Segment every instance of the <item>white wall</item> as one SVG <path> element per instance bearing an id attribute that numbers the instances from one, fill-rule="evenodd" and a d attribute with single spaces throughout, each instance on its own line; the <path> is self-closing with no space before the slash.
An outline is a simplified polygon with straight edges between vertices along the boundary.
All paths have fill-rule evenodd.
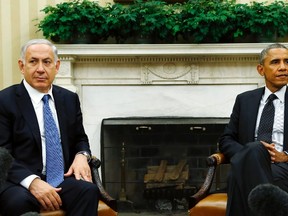
<path id="1" fill-rule="evenodd" d="M 170 86 L 83 86 L 82 93 L 82 103 L 85 128 L 90 140 L 93 154 L 100 157 L 100 132 L 102 119 L 114 117 L 157 117 L 161 116 L 196 117 L 229 117 L 233 106 L 236 95 L 246 90 L 255 89 L 258 85 L 216 85 L 186 86 L 188 85 Z"/>

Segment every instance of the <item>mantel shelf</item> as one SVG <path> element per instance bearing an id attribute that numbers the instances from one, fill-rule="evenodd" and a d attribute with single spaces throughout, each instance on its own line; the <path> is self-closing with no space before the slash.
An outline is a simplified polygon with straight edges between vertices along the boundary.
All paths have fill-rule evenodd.
<path id="1" fill-rule="evenodd" d="M 232 43 L 230 44 L 58 44 L 57 47 L 59 50 L 59 54 L 64 56 L 68 55 L 77 56 L 139 56 L 152 56 L 175 55 L 179 56 L 208 55 L 244 55 L 249 56 L 254 55 L 258 55 L 262 49 L 270 43 Z"/>

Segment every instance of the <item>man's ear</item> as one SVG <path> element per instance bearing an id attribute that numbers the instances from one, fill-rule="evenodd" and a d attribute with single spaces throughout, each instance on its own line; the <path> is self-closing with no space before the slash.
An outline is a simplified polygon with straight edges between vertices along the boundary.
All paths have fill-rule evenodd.
<path id="1" fill-rule="evenodd" d="M 18 61 L 18 66 L 22 74 L 24 74 L 24 64 L 22 60 L 20 58 Z"/>
<path id="2" fill-rule="evenodd" d="M 60 60 L 57 60 L 56 65 L 56 69 L 57 73 L 58 73 L 60 66 Z"/>
<path id="3" fill-rule="evenodd" d="M 259 64 L 257 66 L 257 70 L 260 75 L 263 76 L 264 76 L 264 69 L 263 65 Z"/>

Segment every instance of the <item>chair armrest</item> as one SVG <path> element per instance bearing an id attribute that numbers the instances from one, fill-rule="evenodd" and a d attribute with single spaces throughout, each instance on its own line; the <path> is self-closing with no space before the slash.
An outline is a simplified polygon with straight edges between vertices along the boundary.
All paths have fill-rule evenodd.
<path id="1" fill-rule="evenodd" d="M 223 164 L 228 162 L 224 155 L 221 153 L 216 153 L 211 155 L 206 159 L 206 160 L 208 168 L 207 174 L 205 178 L 204 182 L 198 192 L 191 196 L 189 200 L 189 209 L 193 207 L 201 200 L 207 196 L 212 185 L 214 176 L 215 176 L 216 169 L 218 165 Z"/>
<path id="2" fill-rule="evenodd" d="M 215 153 L 208 157 L 207 160 L 207 164 L 209 168 L 209 166 L 213 166 L 215 165 L 217 166 L 221 164 L 224 164 L 228 163 L 227 157 L 226 159 L 224 155 L 225 154 L 218 152 L 220 153 Z"/>
<path id="3" fill-rule="evenodd" d="M 115 199 L 114 199 L 108 194 L 103 186 L 102 181 L 101 181 L 98 169 L 100 167 L 101 163 L 101 161 L 97 158 L 94 156 L 92 156 L 91 160 L 89 163 L 91 169 L 93 182 L 98 186 L 100 193 L 101 196 L 100 199 L 115 211 L 117 211 L 117 203 Z"/>

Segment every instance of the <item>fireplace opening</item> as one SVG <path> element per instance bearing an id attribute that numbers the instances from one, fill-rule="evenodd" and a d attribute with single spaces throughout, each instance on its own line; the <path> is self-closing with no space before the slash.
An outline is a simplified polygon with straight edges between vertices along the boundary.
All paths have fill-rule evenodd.
<path id="1" fill-rule="evenodd" d="M 193 195 L 199 188 L 203 182 L 207 172 L 206 157 L 217 151 L 217 141 L 219 136 L 228 122 L 228 118 L 199 118 L 177 117 L 131 117 L 129 118 L 111 118 L 103 119 L 101 127 L 101 158 L 102 162 L 101 169 L 103 183 L 108 193 L 118 200 L 119 206 L 119 211 L 134 210 L 155 210 L 159 211 L 186 210 L 189 196 Z M 225 172 L 221 172 L 221 176 L 216 176 L 215 188 L 225 185 Z"/>

